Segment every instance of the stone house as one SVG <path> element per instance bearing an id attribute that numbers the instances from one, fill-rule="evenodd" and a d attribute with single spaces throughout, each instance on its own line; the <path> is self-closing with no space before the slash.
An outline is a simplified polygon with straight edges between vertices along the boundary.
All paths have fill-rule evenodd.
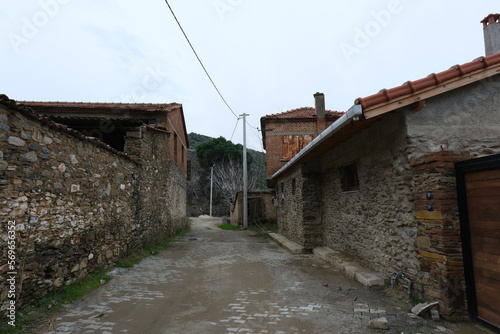
<path id="1" fill-rule="evenodd" d="M 188 148 L 188 141 L 182 105 L 177 103 L 164 104 L 112 103 L 90 103 L 21 101 L 20 103 L 32 109 L 37 113 L 48 117 L 58 123 L 63 124 L 88 136 L 97 138 L 119 151 L 125 151 L 126 137 L 139 135 L 136 130 L 143 125 L 147 125 L 153 128 L 166 131 L 169 151 L 169 155 L 175 164 L 187 174 L 188 164 L 187 152 Z"/>
<path id="2" fill-rule="evenodd" d="M 254 221 L 259 223 L 265 221 L 272 222 L 276 222 L 276 208 L 274 204 L 275 193 L 272 189 L 268 191 L 256 191 L 248 192 L 248 219 L 250 226 Z M 229 217 L 232 225 L 243 225 L 243 192 L 238 192 L 236 196 L 232 210 Z"/>
<path id="3" fill-rule="evenodd" d="M 148 105 L 28 102 L 21 104 L 0 94 L 0 215 L 5 223 L 15 227 L 14 234 L 16 262 L 12 266 L 4 261 L 0 262 L 1 272 L 15 272 L 15 301 L 18 308 L 28 305 L 56 288 L 73 282 L 99 267 L 105 267 L 143 247 L 159 241 L 186 227 L 188 222 L 186 215 L 187 163 L 186 159 L 187 139 L 181 104 Z M 12 302 L 6 280 L 0 282 L 0 310 L 4 310 Z M 2 259 L 7 259 L 8 241 L 12 240 L 6 228 L 0 231 L 0 247 Z"/>
<path id="4" fill-rule="evenodd" d="M 263 138 L 263 144 L 266 151 L 266 175 L 269 187 L 274 188 L 271 176 L 282 167 L 302 149 L 324 130 L 339 118 L 343 114 L 340 112 L 325 110 L 325 101 L 324 94 L 320 93 L 314 94 L 315 102 L 315 108 L 307 107 L 299 108 L 288 111 L 282 113 L 267 115 L 261 118 L 261 126 Z"/>
<path id="5" fill-rule="evenodd" d="M 499 246 L 479 260 L 465 248 L 469 236 L 468 232 L 463 232 L 463 213 L 459 207 L 457 197 L 456 166 L 478 157 L 487 157 L 500 151 L 500 14 L 487 16 L 483 22 L 487 55 L 438 73 L 362 98 L 358 98 L 350 109 L 276 172 L 272 176 L 276 186 L 278 227 L 281 234 L 308 249 L 323 246 L 340 252 L 383 274 L 388 279 L 402 273 L 411 281 L 413 294 L 426 301 L 439 301 L 439 311 L 446 319 L 463 319 L 469 316 L 500 327 L 500 280 L 500 249 L 499 221 L 497 215 L 490 234 L 497 237 L 488 242 Z M 475 285 L 466 279 L 472 275 L 470 266 L 464 264 L 464 259 L 472 259 L 490 271 L 484 285 Z M 500 207 L 500 195 L 490 200 L 492 208 Z"/>

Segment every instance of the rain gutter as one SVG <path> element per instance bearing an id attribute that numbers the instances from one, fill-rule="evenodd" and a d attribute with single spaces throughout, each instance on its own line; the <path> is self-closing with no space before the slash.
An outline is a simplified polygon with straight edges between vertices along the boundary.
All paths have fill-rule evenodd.
<path id="1" fill-rule="evenodd" d="M 280 169 L 275 173 L 272 176 L 273 179 L 277 177 L 284 172 L 294 165 L 297 161 L 305 156 L 315 148 L 324 142 L 328 138 L 336 133 L 353 120 L 359 120 L 359 118 L 363 113 L 361 105 L 355 104 L 344 113 L 341 117 L 322 132 L 312 141 L 306 146 Z"/>

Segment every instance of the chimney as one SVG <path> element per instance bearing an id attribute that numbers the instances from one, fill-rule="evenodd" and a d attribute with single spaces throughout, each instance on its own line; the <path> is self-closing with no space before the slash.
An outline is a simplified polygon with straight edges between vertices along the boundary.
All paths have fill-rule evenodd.
<path id="1" fill-rule="evenodd" d="M 316 113 L 317 118 L 325 118 L 325 101 L 324 94 L 322 93 L 316 92 L 318 93 L 314 94 L 315 101 L 315 105 Z"/>
<path id="2" fill-rule="evenodd" d="M 500 14 L 490 14 L 480 22 L 484 24 L 483 25 L 484 30 L 485 50 L 487 56 L 500 52 Z"/>

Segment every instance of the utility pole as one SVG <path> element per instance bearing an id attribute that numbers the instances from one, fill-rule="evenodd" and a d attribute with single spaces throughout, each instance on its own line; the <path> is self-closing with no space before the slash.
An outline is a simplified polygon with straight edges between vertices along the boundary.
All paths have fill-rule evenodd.
<path id="1" fill-rule="evenodd" d="M 215 163 L 211 168 L 210 188 L 210 209 L 209 216 L 212 217 L 212 206 L 213 188 L 213 169 L 215 165 Z"/>
<path id="2" fill-rule="evenodd" d="M 239 116 L 243 118 L 243 227 L 248 229 L 248 208 L 247 187 L 248 189 L 247 180 L 247 173 L 248 175 L 247 166 L 247 158 L 246 135 L 246 116 L 250 115 L 245 113 Z"/>

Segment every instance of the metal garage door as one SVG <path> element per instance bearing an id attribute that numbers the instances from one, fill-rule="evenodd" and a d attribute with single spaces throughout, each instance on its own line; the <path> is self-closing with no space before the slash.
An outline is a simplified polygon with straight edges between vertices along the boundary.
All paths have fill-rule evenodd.
<path id="1" fill-rule="evenodd" d="M 488 324 L 493 327 L 500 328 L 500 155 L 462 162 L 457 164 L 457 184 L 461 213 L 462 236 L 468 295 L 469 310 L 472 317 Z"/>

